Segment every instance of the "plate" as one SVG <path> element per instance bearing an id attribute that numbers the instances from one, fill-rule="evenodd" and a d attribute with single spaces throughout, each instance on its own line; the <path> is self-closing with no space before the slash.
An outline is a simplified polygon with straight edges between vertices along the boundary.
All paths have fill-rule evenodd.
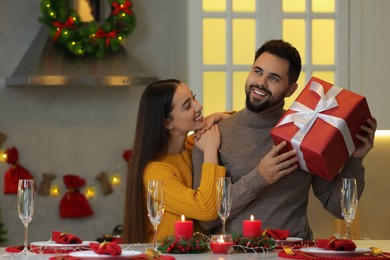
<path id="1" fill-rule="evenodd" d="M 288 237 L 284 240 L 276 240 L 277 245 L 289 245 L 299 243 L 303 241 L 303 239 L 298 237 Z"/>
<path id="2" fill-rule="evenodd" d="M 100 257 L 104 258 L 105 257 L 114 257 L 110 255 L 106 255 L 98 254 L 93 251 L 76 251 L 78 252 L 73 252 L 69 253 L 70 256 L 79 257 L 93 257 L 95 258 Z M 118 256 L 134 256 L 142 254 L 144 254 L 140 251 L 135 251 L 130 250 L 126 251 L 122 251 L 122 254 Z"/>
<path id="3" fill-rule="evenodd" d="M 89 248 L 89 243 L 96 242 L 94 241 L 83 241 L 82 243 L 76 244 L 59 244 L 54 241 L 39 241 L 37 242 L 33 242 L 30 244 L 31 246 L 40 247 L 47 247 L 51 248 L 60 247 L 62 248 L 67 247 L 84 247 L 88 246 Z"/>
<path id="4" fill-rule="evenodd" d="M 371 250 L 367 248 L 357 248 L 353 251 L 343 251 L 327 250 L 322 248 L 314 247 L 305 247 L 300 249 L 300 251 L 316 256 L 321 257 L 336 257 L 334 256 L 343 257 L 353 257 L 363 255 L 363 254 L 371 252 Z"/>

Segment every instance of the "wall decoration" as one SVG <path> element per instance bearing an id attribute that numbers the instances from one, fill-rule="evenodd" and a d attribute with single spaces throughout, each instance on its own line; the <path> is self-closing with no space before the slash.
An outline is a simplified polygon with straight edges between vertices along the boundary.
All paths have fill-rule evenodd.
<path id="1" fill-rule="evenodd" d="M 51 173 L 43 173 L 42 176 L 42 180 L 38 188 L 37 193 L 43 196 L 47 196 L 50 195 L 51 182 L 56 178 L 56 175 Z"/>
<path id="2" fill-rule="evenodd" d="M 100 58 L 109 52 L 113 52 L 118 50 L 122 41 L 130 34 L 134 31 L 136 25 L 136 21 L 132 7 L 132 2 L 129 0 L 107 0 L 111 7 L 111 11 L 108 17 L 100 24 L 94 20 L 90 22 L 83 22 L 78 13 L 70 4 L 73 1 L 67 0 L 40 0 L 41 17 L 38 19 L 49 28 L 52 41 L 62 46 L 74 55 L 81 56 L 91 55 Z"/>
<path id="3" fill-rule="evenodd" d="M 60 218 L 78 218 L 85 217 L 93 215 L 93 212 L 84 194 L 80 193 L 80 188 L 86 184 L 85 179 L 80 177 L 76 175 L 64 175 L 63 178 L 65 185 L 68 189 L 66 193 L 63 197 L 60 202 Z"/>
<path id="4" fill-rule="evenodd" d="M 65 218 L 67 217 L 76 218 L 88 216 L 94 214 L 87 200 L 90 199 L 96 198 L 96 188 L 93 184 L 86 185 L 88 184 L 86 180 L 76 175 L 67 175 L 63 176 L 66 191 L 60 202 L 60 216 Z M 12 164 L 11 166 L 4 175 L 4 194 L 16 194 L 19 179 L 34 179 L 33 175 L 19 163 L 19 156 L 18 149 L 13 146 L 9 148 L 3 145 L 0 149 L 0 162 Z M 121 174 L 118 170 L 125 168 L 126 170 L 132 154 L 132 150 L 126 150 L 122 153 L 122 157 L 125 163 L 118 164 L 114 170 L 102 171 L 94 178 L 100 185 L 103 196 L 107 196 L 113 193 L 114 189 L 113 187 L 118 186 L 121 182 Z M 46 196 L 57 197 L 61 195 L 62 188 L 56 183 L 52 183 L 58 175 L 54 173 L 42 173 L 42 178 L 37 190 L 37 195 Z M 6 135 L 0 132 L 0 143 L 3 143 L 6 138 Z M 86 186 L 83 191 L 81 189 Z M 1 228 L 0 230 L 0 237 L 1 235 Z"/>
<path id="5" fill-rule="evenodd" d="M 101 186 L 102 193 L 105 197 L 113 192 L 113 190 L 112 184 L 108 177 L 106 172 L 103 171 L 98 175 L 94 178 L 99 181 Z"/>
<path id="6" fill-rule="evenodd" d="M 7 171 L 4 176 L 4 194 L 17 194 L 18 187 L 18 183 L 19 179 L 34 179 L 34 178 L 27 169 L 24 168 L 19 162 L 19 156 L 18 151 L 16 147 L 11 147 L 6 150 L 4 154 L 5 154 L 7 163 L 11 164 L 11 166 Z"/>

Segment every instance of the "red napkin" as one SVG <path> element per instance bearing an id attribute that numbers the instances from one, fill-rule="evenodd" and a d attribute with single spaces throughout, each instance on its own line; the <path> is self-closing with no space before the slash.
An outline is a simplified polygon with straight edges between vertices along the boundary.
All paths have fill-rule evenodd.
<path id="1" fill-rule="evenodd" d="M 346 239 L 337 239 L 333 237 L 329 238 L 331 239 L 318 239 L 318 240 L 317 244 L 319 248 L 323 248 L 327 250 L 350 251 L 354 251 L 356 249 L 356 245 L 352 240 Z"/>
<path id="2" fill-rule="evenodd" d="M 24 248 L 24 245 L 20 245 L 22 246 L 14 246 L 6 247 L 5 251 L 11 253 L 17 253 L 21 252 Z M 27 248 L 30 250 L 30 247 Z"/>
<path id="3" fill-rule="evenodd" d="M 273 238 L 277 240 L 284 240 L 289 236 L 290 232 L 289 230 L 283 230 L 268 229 L 266 230 L 266 234 L 267 234 Z"/>
<path id="4" fill-rule="evenodd" d="M 66 233 L 55 231 L 52 232 L 52 238 L 50 238 L 58 244 L 79 244 L 83 242 L 80 238 L 74 235 L 69 233 Z"/>
<path id="5" fill-rule="evenodd" d="M 108 255 L 115 256 L 121 255 L 122 251 L 121 247 L 115 242 L 104 242 L 100 243 L 90 243 L 89 245 L 92 250 L 98 254 L 104 254 Z"/>

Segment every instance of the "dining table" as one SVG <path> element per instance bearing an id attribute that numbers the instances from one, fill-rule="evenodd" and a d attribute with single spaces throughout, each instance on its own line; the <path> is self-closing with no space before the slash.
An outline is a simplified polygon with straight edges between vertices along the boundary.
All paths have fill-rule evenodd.
<path id="1" fill-rule="evenodd" d="M 210 250 L 206 252 L 197 254 L 162 254 L 164 255 L 171 256 L 178 260 L 200 260 L 204 259 L 217 260 L 235 260 L 242 259 L 246 260 L 257 259 L 288 259 L 286 258 L 278 257 L 278 254 L 281 249 L 275 249 L 268 252 L 236 252 L 234 251 L 229 254 L 215 254 Z M 0 247 L 0 260 L 47 260 L 54 257 L 61 259 L 65 254 L 41 254 L 21 255 L 17 253 L 12 253 L 6 252 L 6 247 Z M 357 249 L 362 248 L 378 247 L 385 252 L 390 252 L 390 240 L 353 240 Z M 153 246 L 150 244 L 120 244 L 121 248 L 124 250 L 132 250 L 144 253 L 148 249 Z M 99 256 L 99 257 L 81 258 L 88 260 L 88 259 L 95 260 L 99 259 L 104 260 L 106 257 Z M 339 257 L 336 259 L 342 259 L 353 260 L 355 257 Z M 106 259 L 116 259 L 121 260 L 125 258 L 117 257 L 109 257 Z M 379 255 L 374 257 L 379 260 L 387 259 Z M 315 257 L 312 259 L 321 259 Z M 328 258 L 332 260 L 336 258 Z M 323 259 L 327 258 L 320 258 Z"/>

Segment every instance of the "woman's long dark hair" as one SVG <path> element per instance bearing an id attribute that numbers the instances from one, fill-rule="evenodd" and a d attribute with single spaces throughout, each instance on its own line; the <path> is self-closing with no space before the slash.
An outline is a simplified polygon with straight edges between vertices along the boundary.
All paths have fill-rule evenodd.
<path id="1" fill-rule="evenodd" d="M 146 243 L 151 231 L 149 228 L 148 219 L 144 200 L 143 179 L 143 174 L 146 166 L 150 161 L 158 159 L 166 153 L 168 148 L 168 132 L 165 127 L 165 120 L 169 118 L 172 107 L 172 100 L 177 87 L 181 82 L 175 79 L 166 79 L 157 81 L 147 86 L 142 95 L 139 106 L 136 129 L 132 156 L 128 166 L 128 170 L 126 191 L 125 204 L 124 227 L 123 239 L 125 243 Z"/>

